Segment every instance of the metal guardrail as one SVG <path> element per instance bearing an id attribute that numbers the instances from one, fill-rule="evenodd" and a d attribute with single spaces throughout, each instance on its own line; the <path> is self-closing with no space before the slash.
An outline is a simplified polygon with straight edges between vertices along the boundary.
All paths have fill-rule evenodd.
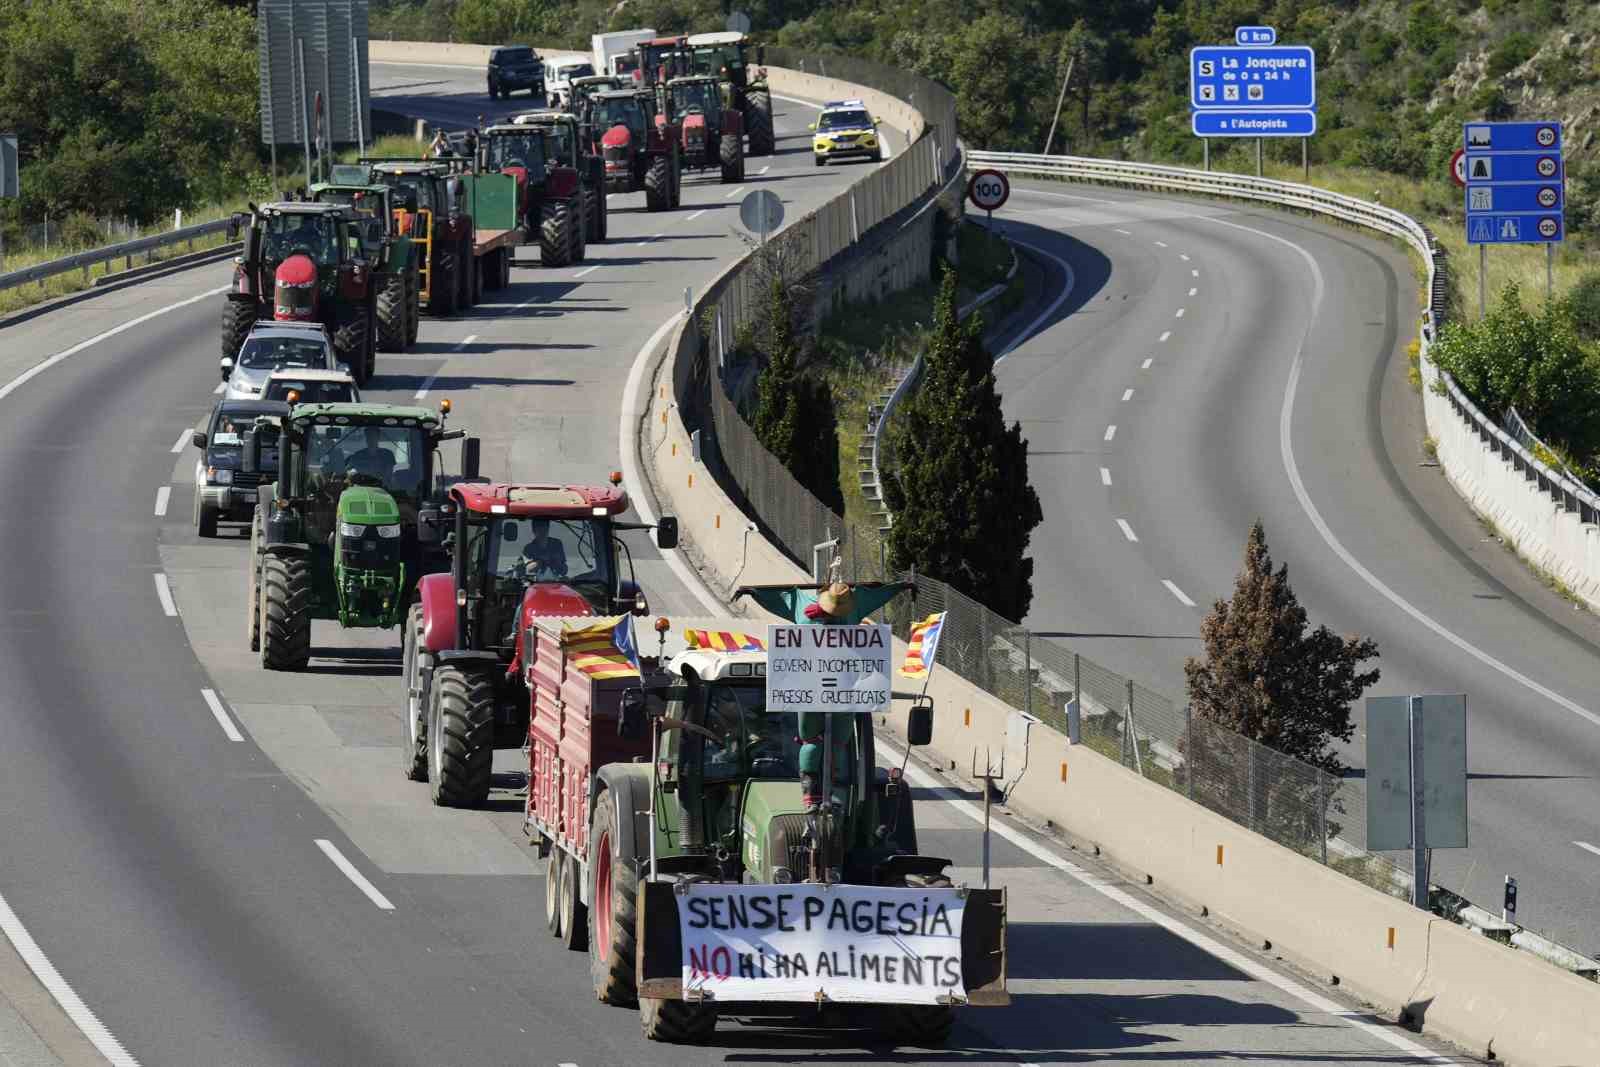
<path id="1" fill-rule="evenodd" d="M 1439 384 L 1453 407 L 1485 445 L 1522 474 L 1565 511 L 1579 513 L 1582 523 L 1600 523 L 1600 496 L 1562 472 L 1551 468 L 1475 405 L 1452 377 L 1433 364 L 1428 355 L 1444 319 L 1447 287 L 1445 253 L 1425 227 L 1404 213 L 1370 202 L 1305 185 L 1250 176 L 1159 165 L 1063 156 L 1047 156 L 1018 153 L 968 152 L 969 166 L 982 166 L 1013 173 L 1033 174 L 1065 180 L 1182 192 L 1267 203 L 1337 219 L 1402 239 L 1426 263 L 1430 306 L 1422 325 L 1421 362 L 1425 388 Z"/>
<path id="2" fill-rule="evenodd" d="M 81 269 L 87 282 L 90 267 L 120 259 L 125 260 L 128 268 L 132 268 L 132 257 L 188 241 L 191 251 L 195 239 L 226 231 L 230 219 L 220 219 L 73 254 L 0 275 L 0 290 L 6 290 Z"/>

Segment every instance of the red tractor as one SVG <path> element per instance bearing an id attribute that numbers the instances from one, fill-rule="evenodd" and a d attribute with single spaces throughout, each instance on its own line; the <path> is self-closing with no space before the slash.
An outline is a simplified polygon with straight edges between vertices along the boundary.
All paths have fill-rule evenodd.
<path id="1" fill-rule="evenodd" d="M 530 703 L 523 668 L 523 638 L 536 618 L 644 614 L 649 607 L 633 573 L 631 555 L 617 533 L 653 527 L 616 519 L 630 507 L 618 473 L 610 485 L 597 487 L 550 484 L 511 485 L 462 482 L 453 485 L 442 510 L 419 515 L 420 522 L 452 531 L 450 572 L 423 576 L 403 629 L 403 669 L 407 690 L 404 771 L 410 780 L 430 782 L 434 804 L 461 807 L 482 806 L 488 795 L 497 732 L 512 746 L 525 741 Z M 659 548 L 677 545 L 677 520 L 664 516 L 655 526 Z M 621 577 L 625 558 L 629 577 Z"/>
<path id="2" fill-rule="evenodd" d="M 539 241 L 541 265 L 560 268 L 585 259 L 588 240 L 603 240 L 609 215 L 597 181 L 586 182 L 571 158 L 562 158 L 561 146 L 555 133 L 572 125 L 557 121 L 547 124 L 519 122 L 490 125 L 480 133 L 481 166 L 486 170 L 511 175 L 516 181 L 518 222 L 529 239 Z"/>
<path id="3" fill-rule="evenodd" d="M 673 78 L 667 85 L 673 112 L 681 121 L 684 165 L 702 171 L 715 167 L 720 167 L 720 181 L 725 184 L 744 181 L 745 157 L 742 114 L 736 109 L 725 105 L 721 82 L 708 74 Z"/>
<path id="4" fill-rule="evenodd" d="M 599 93 L 591 100 L 590 127 L 596 136 L 604 162 L 605 188 L 610 192 L 646 191 L 646 210 L 659 211 L 677 207 L 681 200 L 681 174 L 683 158 L 679 150 L 679 127 L 658 111 L 654 94 L 643 89 Z"/>
<path id="5" fill-rule="evenodd" d="M 377 265 L 364 258 L 361 221 L 346 205 L 295 201 L 251 207 L 249 216 L 235 215 L 229 228 L 235 232 L 244 229 L 242 252 L 235 260 L 234 280 L 226 293 L 221 325 L 221 354 L 226 358 L 236 358 L 254 323 L 266 319 L 320 323 L 327 327 L 340 361 L 348 365 L 355 380 L 363 385 L 374 372 L 376 357 L 376 288 L 372 281 Z"/>

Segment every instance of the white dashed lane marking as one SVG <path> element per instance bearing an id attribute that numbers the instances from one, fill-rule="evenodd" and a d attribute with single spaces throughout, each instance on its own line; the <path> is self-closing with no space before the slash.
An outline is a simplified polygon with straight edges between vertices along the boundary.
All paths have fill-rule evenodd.
<path id="1" fill-rule="evenodd" d="M 1173 582 L 1169 579 L 1163 579 L 1162 583 L 1168 590 L 1175 597 L 1183 604 L 1188 607 L 1195 607 L 1195 602 L 1191 599 Z"/>

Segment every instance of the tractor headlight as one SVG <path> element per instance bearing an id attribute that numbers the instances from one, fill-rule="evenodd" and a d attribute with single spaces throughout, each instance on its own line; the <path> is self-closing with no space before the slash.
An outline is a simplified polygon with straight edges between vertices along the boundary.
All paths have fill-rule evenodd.
<path id="1" fill-rule="evenodd" d="M 363 526 L 346 522 L 340 523 L 340 535 L 346 538 L 359 539 L 365 535 L 365 529 Z"/>
<path id="2" fill-rule="evenodd" d="M 207 482 L 214 485 L 232 485 L 234 471 L 230 469 L 225 469 L 209 468 L 207 472 Z"/>
<path id="3" fill-rule="evenodd" d="M 386 539 L 398 539 L 401 535 L 401 528 L 400 524 L 389 524 L 376 526 L 378 537 Z"/>

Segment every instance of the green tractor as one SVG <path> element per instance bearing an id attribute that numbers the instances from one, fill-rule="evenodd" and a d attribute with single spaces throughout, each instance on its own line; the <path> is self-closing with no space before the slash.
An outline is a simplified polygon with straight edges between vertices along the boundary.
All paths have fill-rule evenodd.
<path id="1" fill-rule="evenodd" d="M 270 670 L 302 670 L 310 659 L 312 619 L 336 619 L 345 628 L 398 628 L 413 598 L 419 577 L 450 567 L 437 509 L 451 483 L 477 478 L 479 442 L 462 431 L 444 428 L 450 402 L 442 401 L 438 413 L 424 408 L 369 404 L 302 404 L 246 433 L 242 461 L 246 474 L 259 472 L 262 445 L 276 432 L 279 444 L 276 480 L 260 487 L 252 526 L 248 571 L 248 630 L 250 647 Z M 440 444 L 463 438 L 460 476 L 444 475 Z"/>
<path id="2" fill-rule="evenodd" d="M 691 68 L 694 73 L 715 76 L 722 82 L 734 108 L 741 112 L 744 131 L 749 135 L 749 156 L 769 156 L 776 150 L 771 95 L 764 66 L 765 46 L 754 45 L 745 34 L 734 32 L 715 32 L 689 35 L 686 45 L 691 54 Z M 755 51 L 755 67 L 749 63 L 751 48 Z"/>
<path id="3" fill-rule="evenodd" d="M 403 352 L 417 340 L 420 315 L 421 293 L 419 250 L 410 237 L 401 230 L 395 190 L 392 186 L 368 183 L 369 168 L 359 165 L 338 164 L 332 168 L 331 181 L 312 185 L 308 194 L 313 201 L 346 205 L 363 220 L 357 225 L 368 260 L 373 264 L 376 305 L 377 349 L 386 352 Z"/>
<path id="4" fill-rule="evenodd" d="M 461 166 L 444 160 L 362 159 L 358 163 L 369 170 L 369 183 L 393 188 L 395 199 L 391 210 L 396 230 L 410 239 L 417 251 L 420 304 L 434 317 L 448 317 L 476 303 L 476 225 L 465 201 Z"/>

